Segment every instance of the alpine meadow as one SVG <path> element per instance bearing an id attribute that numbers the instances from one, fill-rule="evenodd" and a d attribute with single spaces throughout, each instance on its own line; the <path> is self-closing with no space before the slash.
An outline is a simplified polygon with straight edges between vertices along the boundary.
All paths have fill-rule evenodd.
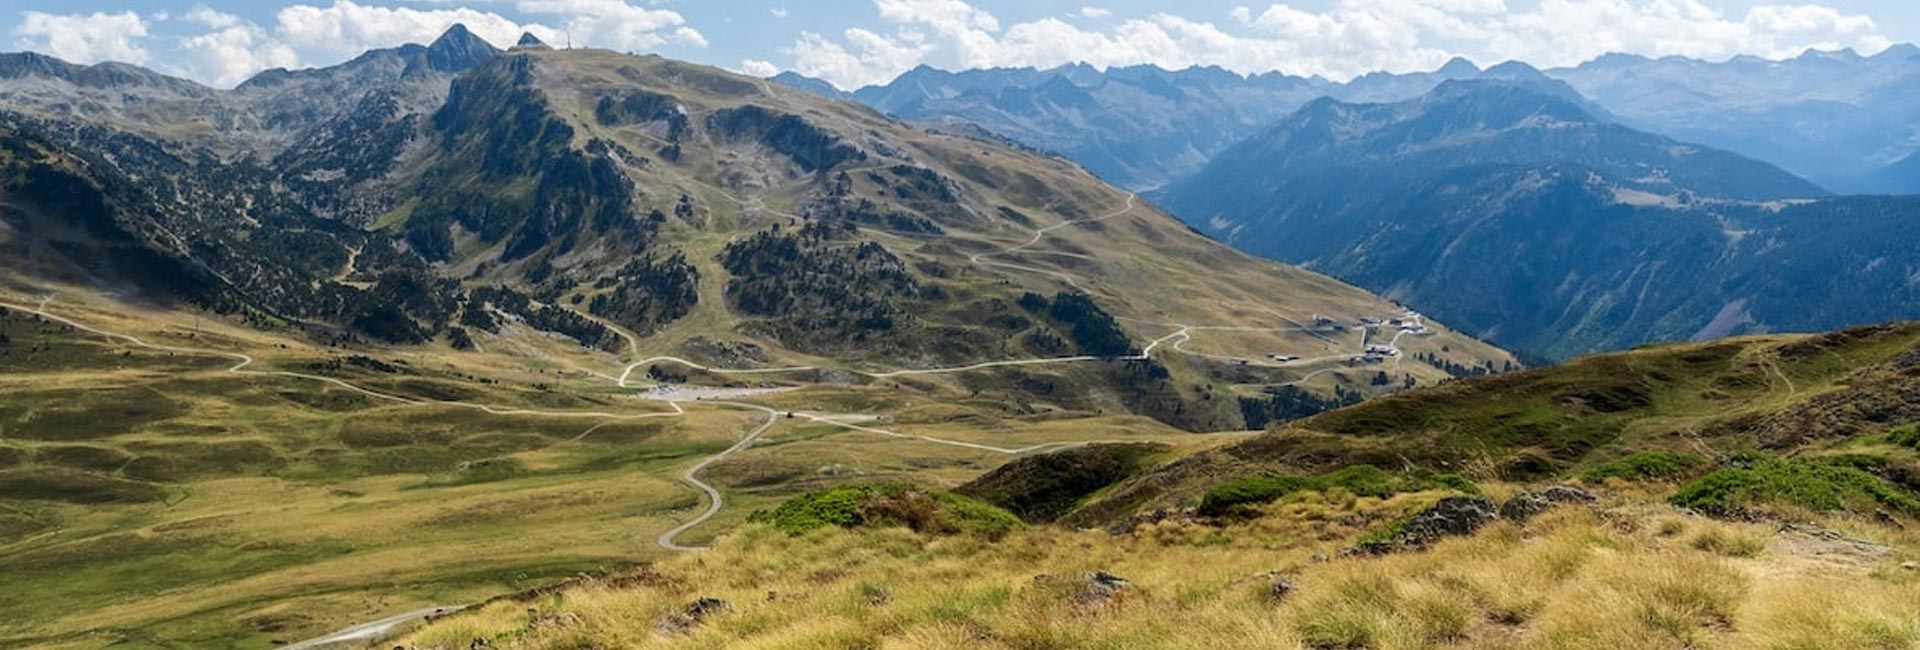
<path id="1" fill-rule="evenodd" d="M 0 648 L 400 650 L 1114 648 L 1920 650 L 1920 195 L 1919 11 L 1858 1 L 1773 7 L 1736 0 L 1336 0 L 1265 6 L 1115 2 L 1108 6 L 950 0 L 481 2 L 94 0 L 0 10 L 0 191 Z"/>

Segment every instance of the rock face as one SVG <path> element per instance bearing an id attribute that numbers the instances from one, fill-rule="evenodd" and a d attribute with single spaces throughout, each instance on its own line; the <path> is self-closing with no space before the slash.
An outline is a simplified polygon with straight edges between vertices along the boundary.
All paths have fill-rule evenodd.
<path id="1" fill-rule="evenodd" d="M 1516 495 L 1500 506 L 1500 516 L 1515 522 L 1522 522 L 1560 505 L 1571 504 L 1588 504 L 1598 500 L 1595 496 L 1583 490 L 1566 486 L 1554 486 L 1539 492 L 1526 492 Z"/>
<path id="2" fill-rule="evenodd" d="M 1351 550 L 1358 553 L 1383 554 L 1401 550 L 1416 550 L 1424 548 L 1445 537 L 1467 535 L 1498 519 L 1496 504 L 1489 498 L 1477 496 L 1455 496 L 1445 498 L 1399 524 L 1392 530 L 1376 539 L 1363 540 Z"/>

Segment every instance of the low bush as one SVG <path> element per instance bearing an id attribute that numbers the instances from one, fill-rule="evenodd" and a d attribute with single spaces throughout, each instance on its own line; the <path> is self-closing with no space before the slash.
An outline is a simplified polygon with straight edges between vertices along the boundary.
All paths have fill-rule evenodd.
<path id="1" fill-rule="evenodd" d="M 1004 509 L 967 497 L 943 491 L 927 490 L 903 483 L 873 485 L 851 485 L 810 492 L 791 498 L 773 510 L 754 512 L 749 521 L 766 524 L 792 535 L 797 535 L 828 526 L 847 528 L 878 526 L 905 526 L 917 532 L 933 534 L 966 534 L 997 538 L 1020 527 L 1020 520 Z"/>
<path id="2" fill-rule="evenodd" d="M 1920 424 L 1911 424 L 1891 430 L 1887 437 L 1889 443 L 1899 446 L 1920 450 Z"/>
<path id="3" fill-rule="evenodd" d="M 1716 515 L 1724 515 L 1777 505 L 1785 505 L 1826 512 L 1839 511 L 1870 512 L 1882 507 L 1920 518 L 1920 502 L 1890 485 L 1872 473 L 1862 469 L 1855 458 L 1784 459 L 1749 453 L 1735 457 L 1728 467 L 1716 470 L 1683 486 L 1669 499 L 1674 505 Z"/>
<path id="4" fill-rule="evenodd" d="M 1389 473 L 1371 465 L 1354 465 L 1311 477 L 1280 474 L 1272 474 L 1234 479 L 1210 489 L 1204 494 L 1198 512 L 1203 515 L 1216 516 L 1226 514 L 1242 506 L 1271 502 L 1291 493 L 1303 491 L 1320 491 L 1339 488 L 1356 495 L 1383 498 L 1399 493 L 1441 489 L 1477 494 L 1479 490 L 1471 481 L 1459 475 L 1420 469 L 1397 475 Z"/>
<path id="5" fill-rule="evenodd" d="M 1593 467 L 1582 478 L 1589 483 L 1597 483 L 1609 478 L 1616 478 L 1632 481 L 1661 480 L 1673 480 L 1683 478 L 1707 464 L 1706 460 L 1698 455 L 1663 451 L 1642 451 Z"/>

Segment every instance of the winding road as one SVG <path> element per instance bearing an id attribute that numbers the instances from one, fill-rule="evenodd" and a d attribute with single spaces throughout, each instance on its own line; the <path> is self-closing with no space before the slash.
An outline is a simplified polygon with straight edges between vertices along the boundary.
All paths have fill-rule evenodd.
<path id="1" fill-rule="evenodd" d="M 724 505 L 724 497 L 718 489 L 700 479 L 698 474 L 708 466 L 736 452 L 749 447 L 778 421 L 779 415 L 773 408 L 741 402 L 713 402 L 720 404 L 762 411 L 766 414 L 766 420 L 748 433 L 732 446 L 699 462 L 685 471 L 681 478 L 706 494 L 708 499 L 708 506 L 702 513 L 661 534 L 656 541 L 661 548 L 677 552 L 698 551 L 706 548 L 685 546 L 676 542 L 675 538 L 686 531 L 707 521 L 717 514 Z"/>
<path id="2" fill-rule="evenodd" d="M 378 399 L 408 406 L 437 405 L 476 409 L 493 415 L 606 419 L 578 435 L 576 441 L 615 421 L 684 416 L 687 412 L 678 402 L 694 400 L 666 397 L 672 412 L 625 414 L 590 411 L 545 411 L 461 401 L 426 401 L 370 389 L 335 378 L 289 371 L 248 369 L 256 360 L 244 353 L 152 343 L 133 335 L 105 330 L 47 312 L 50 295 L 32 307 L 0 300 L 0 307 L 30 313 L 93 334 L 124 341 L 138 347 L 166 352 L 223 357 L 236 362 L 225 371 L 242 375 L 280 377 L 320 382 Z M 725 505 L 724 494 L 698 476 L 711 465 L 752 446 L 781 419 L 781 412 L 767 406 L 739 401 L 699 400 L 706 403 L 761 412 L 767 418 L 727 448 L 697 462 L 680 474 L 683 481 L 706 495 L 706 509 L 657 537 L 656 544 L 666 550 L 680 553 L 704 549 L 676 542 L 679 535 L 712 519 Z M 891 431 L 844 420 L 871 416 L 814 414 L 795 411 L 787 415 L 813 422 L 886 437 L 915 440 L 1007 455 L 1115 441 L 1098 440 L 1044 443 L 1012 448 Z M 1085 290 L 1072 275 L 987 258 L 1016 254 L 1040 243 L 1050 232 L 1071 226 L 1108 220 L 1130 213 L 1137 207 L 1137 196 L 1128 193 L 1123 207 L 1098 217 L 1065 221 L 1035 230 L 1029 240 L 1000 250 L 969 255 L 970 263 L 1051 276 L 1076 289 Z M 463 609 L 459 604 L 422 609 L 355 626 L 285 647 L 303 649 L 378 639 L 402 624 Z M 1076 356 L 992 361 L 953 367 L 878 371 L 846 371 L 873 378 L 948 374 L 1002 367 L 1097 361 L 1101 356 Z M 1150 342 L 1140 352 L 1122 359 L 1146 359 L 1165 344 L 1178 353 L 1207 357 L 1215 356 L 1182 349 L 1196 331 L 1314 331 L 1310 328 L 1265 328 L 1165 324 L 1177 330 Z M 627 389 L 634 370 L 657 362 L 670 362 L 716 374 L 763 374 L 817 370 L 815 366 L 739 369 L 715 368 L 677 357 L 657 356 L 627 364 L 618 377 L 591 372 Z M 639 343 L 630 333 L 615 328 L 629 342 L 629 350 L 638 357 Z M 720 188 L 702 183 L 746 207 L 747 202 Z M 1285 363 L 1295 367 L 1349 355 Z M 1338 368 L 1318 370 L 1290 383 L 1297 383 Z M 1405 331 L 1387 345 L 1394 346 Z"/>

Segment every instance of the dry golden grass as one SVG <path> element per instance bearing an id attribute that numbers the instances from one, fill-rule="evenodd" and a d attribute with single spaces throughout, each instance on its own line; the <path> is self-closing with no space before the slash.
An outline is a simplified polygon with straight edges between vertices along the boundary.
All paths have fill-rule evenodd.
<path id="1" fill-rule="evenodd" d="M 1920 578 L 1893 561 L 1912 550 L 1910 536 L 1880 531 L 1894 551 L 1866 553 L 1851 571 L 1832 571 L 1823 556 L 1862 548 L 1815 535 L 1693 518 L 1648 502 L 1555 510 L 1523 526 L 1503 522 L 1420 553 L 1324 557 L 1326 530 L 1343 536 L 1436 495 L 1412 495 L 1385 502 L 1330 494 L 1286 499 L 1255 520 L 1224 526 L 1167 522 L 1124 535 L 1035 527 L 994 543 L 968 538 L 927 538 L 899 529 L 825 530 L 793 538 L 756 525 L 727 536 L 714 551 L 662 563 L 656 580 L 623 589 L 592 586 L 526 602 L 504 602 L 432 624 L 396 642 L 420 650 L 464 647 L 481 638 L 498 648 L 1264 648 L 1738 649 L 1911 648 L 1920 642 Z M 660 618 L 702 595 L 726 599 L 734 607 L 686 636 L 666 636 L 655 630 Z M 1076 599 L 1084 572 L 1110 570 L 1134 585 L 1117 599 L 1091 604 Z M 1276 578 L 1294 586 L 1283 598 L 1273 595 Z"/>

